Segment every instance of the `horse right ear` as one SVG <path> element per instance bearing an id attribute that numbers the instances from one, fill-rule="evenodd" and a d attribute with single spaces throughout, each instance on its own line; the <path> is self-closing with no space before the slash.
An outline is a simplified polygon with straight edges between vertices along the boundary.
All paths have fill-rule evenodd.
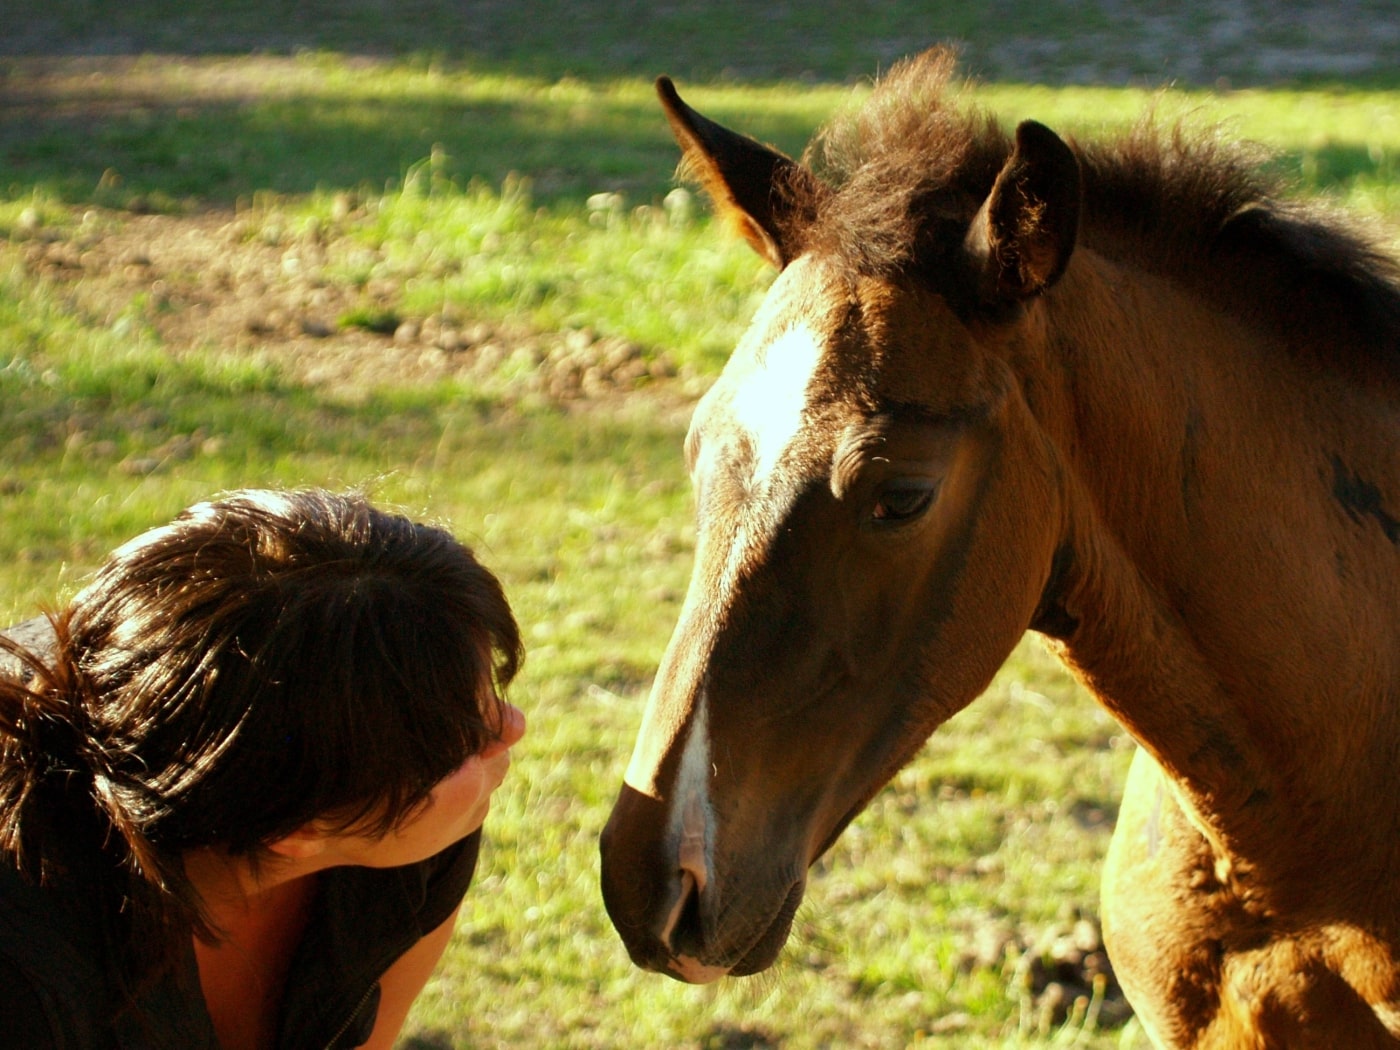
<path id="1" fill-rule="evenodd" d="M 993 301 L 1021 301 L 1039 294 L 1058 280 L 1067 266 L 1077 238 L 1082 193 L 1079 163 L 1071 149 L 1050 129 L 1034 121 L 1025 121 L 1016 128 L 1014 149 L 995 182 L 990 195 L 974 219 L 966 241 L 970 254 L 982 265 L 984 293 Z"/>
<path id="2" fill-rule="evenodd" d="M 800 206 L 793 191 L 802 188 L 809 203 L 815 202 L 816 180 L 805 168 L 779 152 L 714 123 L 690 108 L 680 97 L 669 77 L 661 76 L 655 83 L 664 113 L 683 152 L 682 172 L 698 179 L 720 213 L 762 257 L 780 270 L 798 254 L 790 221 Z"/>

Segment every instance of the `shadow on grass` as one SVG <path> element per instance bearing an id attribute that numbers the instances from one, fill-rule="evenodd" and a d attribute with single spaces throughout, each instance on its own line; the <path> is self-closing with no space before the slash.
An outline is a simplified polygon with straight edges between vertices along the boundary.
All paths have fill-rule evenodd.
<path id="1" fill-rule="evenodd" d="M 403 77 L 382 79 L 366 89 L 349 82 L 342 94 L 309 88 L 303 93 L 278 88 L 277 74 L 296 73 L 296 61 L 245 74 L 252 88 L 267 86 L 266 96 L 222 97 L 197 85 L 188 96 L 170 98 L 168 86 L 121 59 L 93 65 L 94 76 L 53 73 L 63 67 L 11 70 L 8 89 L 0 99 L 0 194 L 18 200 L 37 188 L 68 203 L 168 210 L 186 202 L 225 207 L 258 192 L 284 194 L 363 189 L 374 194 L 401 183 L 410 169 L 432 155 L 441 158 L 440 174 L 462 184 L 476 179 L 497 187 L 512 173 L 529 174 L 535 199 L 547 203 L 618 190 L 639 203 L 660 198 L 671 188 L 678 152 L 650 92 L 625 97 L 580 88 L 577 100 L 560 102 L 544 85 L 514 93 L 511 98 L 464 99 L 448 85 L 433 91 L 426 76 L 405 86 Z M 755 134 L 797 152 L 814 130 L 810 121 L 773 115 L 743 122 Z"/>
<path id="2" fill-rule="evenodd" d="M 923 0 L 773 0 L 709 0 L 703 4 L 661 3 L 650 0 L 265 0 L 233 5 L 213 0 L 52 0 L 42 5 L 0 0 L 0 54 L 288 54 L 310 49 L 379 57 L 426 56 L 438 61 L 501 68 L 547 78 L 675 75 L 689 79 L 850 81 L 870 76 L 899 58 L 939 42 L 956 42 L 979 77 L 1037 83 L 1179 84 L 1253 86 L 1322 79 L 1400 85 L 1393 0 L 1301 0 L 1283 6 L 1263 0 L 1194 0 L 1169 6 L 1142 0 L 988 0 L 980 4 L 930 4 Z"/>
<path id="3" fill-rule="evenodd" d="M 438 1031 L 425 1031 L 408 1036 L 398 1044 L 402 1050 L 453 1050 L 455 1043 L 450 1033 Z"/>
<path id="4" fill-rule="evenodd" d="M 676 75 L 692 78 L 847 80 L 870 75 L 880 66 L 946 36 L 967 37 L 976 20 L 954 11 L 935 18 L 919 0 L 843 0 L 836 2 L 754 4 L 749 0 L 711 0 L 703 4 L 656 3 L 645 0 L 577 0 L 566 5 L 549 0 L 261 0 L 236 6 L 212 0 L 143 0 L 120 4 L 95 0 L 57 0 L 8 19 L 0 54 L 192 54 L 289 53 L 310 49 L 380 57 L 422 55 L 438 61 L 495 67 L 548 78 Z"/>
<path id="5" fill-rule="evenodd" d="M 573 83 L 561 95 L 545 82 L 523 83 L 497 93 L 475 92 L 463 78 L 436 78 L 427 72 L 367 70 L 358 79 L 354 65 L 326 59 L 323 68 L 340 80 L 333 88 L 317 81 L 318 60 L 263 59 L 264 64 L 226 74 L 204 65 L 181 95 L 181 77 L 152 72 L 151 63 L 130 59 L 28 62 L 8 69 L 0 59 L 0 197 L 19 201 L 38 191 L 71 205 L 171 211 L 189 207 L 231 207 L 260 193 L 299 195 L 316 191 L 381 193 L 399 185 L 431 156 L 435 174 L 462 186 L 475 180 L 497 188 L 515 173 L 529 176 L 532 198 L 542 204 L 579 203 L 596 192 L 622 192 L 631 203 L 654 202 L 673 187 L 677 149 L 651 93 L 604 91 Z M 1357 146 L 1327 146 L 1308 154 L 1279 157 L 1280 170 L 1301 173 L 1305 189 L 1314 192 L 1347 187 L 1359 179 L 1391 179 L 1395 163 Z M 798 103 L 742 113 L 718 104 L 709 115 L 797 155 L 815 131 L 816 119 Z"/>

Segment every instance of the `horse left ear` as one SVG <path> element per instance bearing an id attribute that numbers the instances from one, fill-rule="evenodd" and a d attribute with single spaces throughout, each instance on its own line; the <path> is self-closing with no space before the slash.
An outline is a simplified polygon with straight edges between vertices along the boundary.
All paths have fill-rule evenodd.
<path id="1" fill-rule="evenodd" d="M 985 287 L 993 299 L 1020 301 L 1038 295 L 1058 280 L 1067 266 L 1077 238 L 1081 198 L 1080 166 L 1073 152 L 1052 130 L 1034 121 L 1025 121 L 1016 128 L 1014 150 L 997 178 L 990 195 L 974 219 L 967 243 L 974 258 L 983 262 Z"/>

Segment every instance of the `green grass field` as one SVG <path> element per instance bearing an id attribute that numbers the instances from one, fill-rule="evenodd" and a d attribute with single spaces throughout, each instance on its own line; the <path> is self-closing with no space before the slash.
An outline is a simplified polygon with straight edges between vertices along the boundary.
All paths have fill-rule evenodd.
<path id="1" fill-rule="evenodd" d="M 1115 5 L 998 5 L 1023 18 L 1014 40 L 973 10 L 941 24 L 918 4 L 774 5 L 763 23 L 742 3 L 656 10 L 602 5 L 377 3 L 131 4 L 98 20 L 91 4 L 63 0 L 23 25 L 0 54 L 0 613 L 6 623 L 63 598 L 112 545 L 212 492 L 243 485 L 365 486 L 384 501 L 453 526 L 506 581 L 530 647 L 514 696 L 532 723 L 488 825 L 490 845 L 451 949 L 405 1029 L 404 1047 L 653 1048 L 1146 1047 L 1118 997 L 1065 978 L 1062 1009 L 1044 995 L 1050 977 L 1086 974 L 1073 943 L 1097 915 L 1097 880 L 1132 742 L 1030 639 L 983 698 L 939 732 L 818 865 L 789 950 L 770 974 L 706 989 L 689 988 L 631 968 L 598 898 L 596 840 L 622 777 L 646 689 L 684 595 L 694 534 L 680 451 L 689 405 L 720 365 L 770 281 L 762 264 L 708 221 L 702 202 L 671 190 L 676 153 L 651 94 L 650 76 L 671 71 L 696 107 L 796 153 L 823 118 L 862 95 L 861 78 L 940 35 L 963 40 L 972 66 L 997 78 L 972 94 L 1010 122 L 1028 116 L 1084 137 L 1125 125 L 1151 106 L 1266 144 L 1298 192 L 1327 199 L 1389 237 L 1400 214 L 1400 78 L 1383 57 L 1364 66 L 1366 24 L 1327 51 L 1300 20 L 1277 20 L 1232 49 L 1211 4 L 1184 5 L 1162 54 L 1192 54 L 1205 73 L 1172 70 Z M 642 364 L 588 395 L 589 372 L 617 345 Z M 1156 92 L 1164 77 L 1215 85 L 1214 61 L 1232 85 Z M 540 375 L 577 377 L 563 399 Z"/>

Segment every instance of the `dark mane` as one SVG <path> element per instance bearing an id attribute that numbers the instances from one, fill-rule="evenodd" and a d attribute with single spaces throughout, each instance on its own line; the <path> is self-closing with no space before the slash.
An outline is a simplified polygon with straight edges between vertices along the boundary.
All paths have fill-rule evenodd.
<path id="1" fill-rule="evenodd" d="M 1082 241 L 1097 251 L 1167 277 L 1253 325 L 1270 329 L 1294 352 L 1353 374 L 1381 373 L 1400 380 L 1400 264 L 1342 216 L 1283 197 L 1278 183 L 1263 175 L 1259 153 L 1226 142 L 1211 131 L 1189 133 L 1180 126 L 1163 131 L 1146 122 L 1129 135 L 1111 143 L 1076 144 L 1086 191 Z"/>
<path id="2" fill-rule="evenodd" d="M 1071 143 L 1080 161 L 1085 194 L 1079 244 L 1117 260 L 1169 278 L 1254 325 L 1269 327 L 1294 348 L 1354 374 L 1380 372 L 1400 381 L 1400 268 L 1394 258 L 1335 216 L 1285 199 L 1278 184 L 1263 173 L 1261 153 L 1227 141 L 1213 130 L 1189 131 L 1181 124 L 1164 130 L 1149 119 L 1129 133 L 1107 142 Z M 939 48 L 901 64 L 880 81 L 864 105 L 840 117 L 818 135 L 803 158 L 832 192 L 796 212 L 814 217 L 798 234 L 803 244 L 839 254 L 865 273 L 913 273 L 947 291 L 948 271 L 971 219 L 1010 153 L 1010 139 L 992 116 L 960 100 L 953 53 Z"/>

